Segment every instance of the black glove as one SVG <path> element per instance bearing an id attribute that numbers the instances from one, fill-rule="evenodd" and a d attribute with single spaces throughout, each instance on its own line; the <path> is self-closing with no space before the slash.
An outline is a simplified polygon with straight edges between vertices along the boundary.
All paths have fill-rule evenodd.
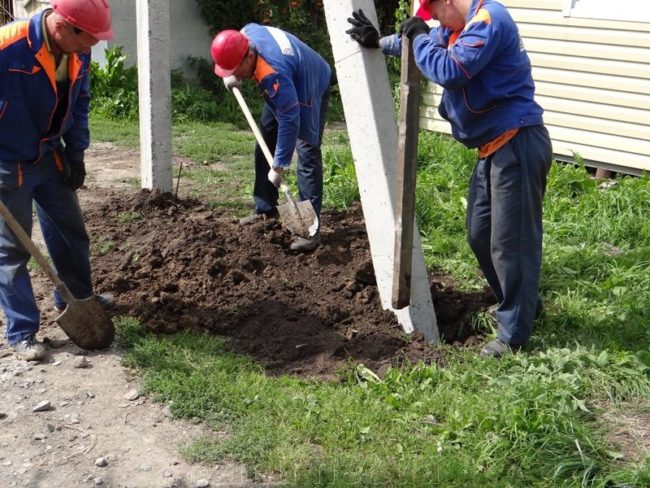
<path id="1" fill-rule="evenodd" d="M 380 33 L 373 25 L 369 19 L 365 15 L 361 9 L 352 12 L 352 18 L 347 19 L 354 27 L 346 31 L 352 38 L 354 40 L 364 47 L 371 48 L 380 48 L 379 43 Z"/>
<path id="2" fill-rule="evenodd" d="M 430 28 L 423 19 L 417 16 L 414 16 L 409 18 L 402 23 L 400 27 L 400 32 L 404 35 L 411 41 L 419 34 L 429 34 Z"/>
<path id="3" fill-rule="evenodd" d="M 64 158 L 67 167 L 64 172 L 64 183 L 74 191 L 78 190 L 82 186 L 83 186 L 86 174 L 84 160 L 75 160 L 67 158 Z"/>

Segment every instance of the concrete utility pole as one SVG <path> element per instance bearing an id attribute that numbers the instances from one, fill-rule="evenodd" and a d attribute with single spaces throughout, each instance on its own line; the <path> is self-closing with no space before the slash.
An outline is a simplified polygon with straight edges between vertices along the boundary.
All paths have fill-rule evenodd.
<path id="1" fill-rule="evenodd" d="M 344 32 L 351 27 L 347 20 L 353 10 L 362 9 L 369 19 L 377 25 L 375 8 L 373 0 L 328 0 L 324 5 L 347 126 L 361 197 L 377 284 L 383 307 L 394 312 L 405 332 L 419 331 L 429 342 L 439 342 L 439 336 L 417 224 L 414 225 L 410 305 L 400 310 L 393 309 L 391 305 L 394 261 L 394 231 L 396 224 L 396 168 L 398 141 L 398 130 L 385 59 L 380 49 L 363 49 Z"/>
<path id="2" fill-rule="evenodd" d="M 170 51 L 170 18 L 169 0 L 136 0 L 138 67 L 139 105 L 141 152 L 141 188 L 156 189 L 166 192 L 172 192 L 171 123 Z"/>

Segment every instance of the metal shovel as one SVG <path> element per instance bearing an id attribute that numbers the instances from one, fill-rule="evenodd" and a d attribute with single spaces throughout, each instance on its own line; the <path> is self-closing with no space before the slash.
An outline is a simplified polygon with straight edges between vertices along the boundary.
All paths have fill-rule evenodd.
<path id="1" fill-rule="evenodd" d="M 55 272 L 50 264 L 29 237 L 5 205 L 0 200 L 0 213 L 19 240 L 52 281 L 58 292 L 67 304 L 66 308 L 56 319 L 61 328 L 76 345 L 84 349 L 100 349 L 108 347 L 114 339 L 115 330 L 112 322 L 94 295 L 84 299 L 76 299 Z"/>
<path id="2" fill-rule="evenodd" d="M 280 188 L 283 192 L 287 201 L 287 204 L 277 206 L 280 217 L 286 228 L 292 233 L 296 235 L 307 237 L 315 233 L 318 227 L 318 218 L 310 200 L 296 202 L 293 198 L 286 183 L 282 182 Z M 240 91 L 237 87 L 233 87 L 232 91 L 236 98 L 265 156 L 270 167 L 273 168 L 273 157 Z"/>

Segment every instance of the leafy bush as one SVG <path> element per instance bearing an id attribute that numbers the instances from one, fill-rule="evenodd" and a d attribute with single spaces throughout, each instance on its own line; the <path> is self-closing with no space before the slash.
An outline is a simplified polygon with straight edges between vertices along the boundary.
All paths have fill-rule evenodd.
<path id="1" fill-rule="evenodd" d="M 184 78 L 180 70 L 172 70 L 171 91 L 172 117 L 174 121 L 183 122 L 192 120 L 197 121 L 209 121 L 218 119 L 220 108 L 215 99 L 212 93 L 189 81 Z"/>
<path id="2" fill-rule="evenodd" d="M 225 121 L 234 123 L 242 128 L 246 126 L 245 120 L 233 96 L 228 93 L 220 79 L 214 76 L 211 64 L 206 60 L 194 58 L 192 64 L 199 74 L 199 83 L 185 79 L 180 69 L 171 72 L 171 96 L 173 120 L 181 122 L 192 121 Z M 125 67 L 126 56 L 122 54 L 122 47 L 116 47 L 106 50 L 106 65 L 102 69 L 97 62 L 92 62 L 91 79 L 92 111 L 112 119 L 129 119 L 134 120 L 138 118 L 138 78 L 137 67 Z M 258 110 L 261 106 L 261 98 L 255 93 L 251 96 L 254 85 L 243 89 L 248 99 L 258 101 L 251 106 Z M 210 89 L 203 88 L 201 84 L 207 85 Z"/>
<path id="3" fill-rule="evenodd" d="M 137 69 L 133 67 L 125 67 L 126 56 L 122 54 L 122 48 L 118 46 L 113 48 L 105 50 L 106 66 L 102 69 L 96 61 L 91 61 L 91 81 L 92 109 L 110 118 L 137 118 L 138 110 L 138 90 Z"/>
<path id="4" fill-rule="evenodd" d="M 209 93 L 219 108 L 214 120 L 232 123 L 238 127 L 244 129 L 248 128 L 247 122 L 234 96 L 227 91 L 221 79 L 214 75 L 213 66 L 212 62 L 202 58 L 193 57 L 189 58 L 190 65 L 196 72 L 198 85 Z M 254 83 L 243 83 L 241 90 L 243 96 L 246 101 L 249 108 L 255 117 L 258 118 L 262 108 L 264 100 L 259 94 Z"/>

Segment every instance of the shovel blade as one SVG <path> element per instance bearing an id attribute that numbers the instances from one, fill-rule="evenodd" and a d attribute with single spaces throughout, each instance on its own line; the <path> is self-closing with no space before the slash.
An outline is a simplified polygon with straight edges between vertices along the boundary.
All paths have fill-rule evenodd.
<path id="1" fill-rule="evenodd" d="M 310 200 L 306 200 L 298 202 L 292 201 L 277 207 L 279 214 L 284 226 L 293 234 L 306 237 L 306 238 L 313 234 L 318 228 L 318 218 Z"/>
<path id="2" fill-rule="evenodd" d="M 113 324 L 102 307 L 93 295 L 83 300 L 76 299 L 68 300 L 66 309 L 55 319 L 59 325 L 72 341 L 78 346 L 86 350 L 101 349 L 110 346 L 114 339 L 115 331 Z"/>

